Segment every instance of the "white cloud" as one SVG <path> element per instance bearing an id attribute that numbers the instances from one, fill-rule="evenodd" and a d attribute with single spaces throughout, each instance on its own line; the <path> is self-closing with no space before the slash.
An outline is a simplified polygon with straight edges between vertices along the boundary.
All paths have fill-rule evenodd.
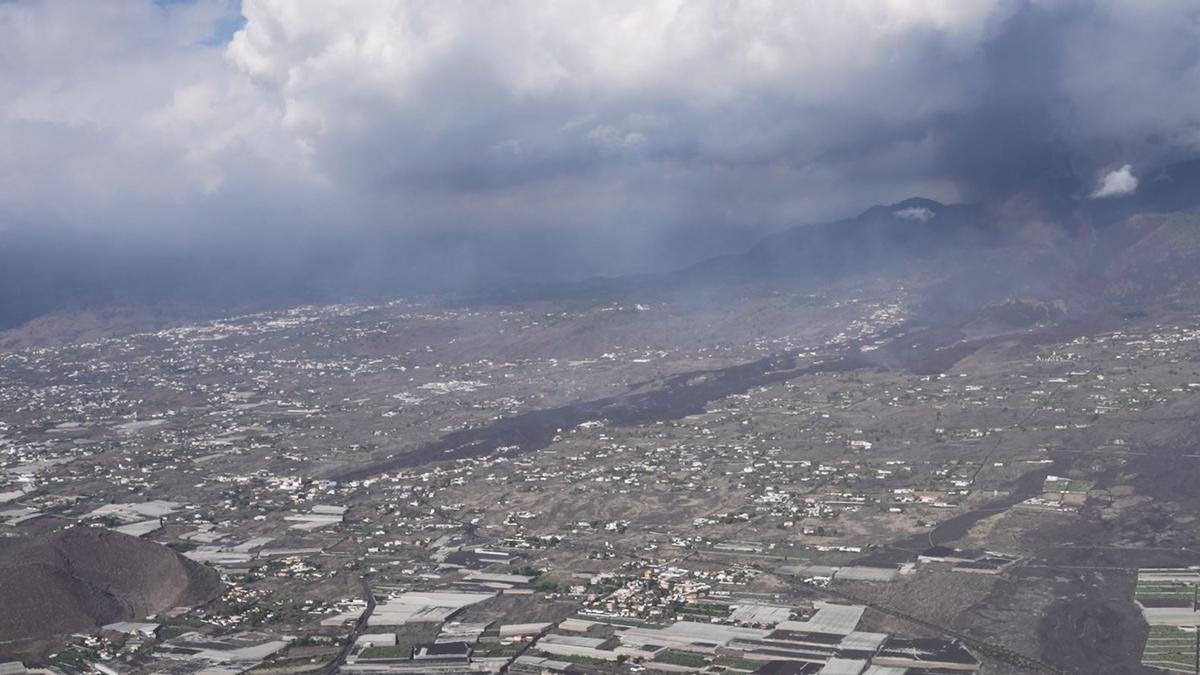
<path id="1" fill-rule="evenodd" d="M 475 160 L 476 135 L 507 135 L 477 139 L 488 147 L 512 138 L 542 159 L 578 153 L 588 147 L 588 133 L 561 133 L 562 127 L 580 116 L 594 115 L 597 129 L 620 129 L 629 116 L 650 115 L 667 119 L 669 130 L 628 130 L 643 148 L 668 152 L 681 146 L 714 160 L 772 157 L 798 148 L 811 158 L 831 143 L 852 141 L 865 117 L 863 102 L 887 105 L 889 125 L 918 119 L 956 104 L 967 78 L 927 70 L 926 55 L 910 46 L 933 41 L 947 61 L 972 60 L 977 40 L 1007 15 L 1001 2 L 974 0 L 953 3 L 859 0 L 836 3 L 744 3 L 619 0 L 555 4 L 529 0 L 484 5 L 466 2 L 323 2 L 299 11 L 293 0 L 246 0 L 247 24 L 228 48 L 229 63 L 275 96 L 289 131 L 305 139 L 334 171 L 360 168 L 363 135 L 405 147 L 388 166 L 403 175 L 451 172 Z M 802 133 L 814 124 L 828 127 L 823 138 Z M 844 129 L 828 123 L 848 115 Z"/>
<path id="2" fill-rule="evenodd" d="M 52 1 L 0 5 L 0 101 L 0 144 L 7 149 L 0 156 L 0 212 L 18 221 L 91 227 L 143 225 L 168 230 L 200 202 L 225 208 L 238 198 L 228 183 L 252 176 L 260 189 L 274 181 L 294 188 L 303 183 L 296 160 L 295 141 L 282 132 L 274 109 L 256 87 L 234 74 L 223 58 L 224 45 L 209 44 L 215 26 L 237 9 L 231 1 L 211 0 L 159 7 L 150 2 L 82 3 Z"/>
<path id="3" fill-rule="evenodd" d="M 1136 147 L 1145 138 L 1197 139 L 1200 69 L 1175 67 L 1193 43 L 1195 23 L 1181 20 L 1192 0 L 1166 0 L 1135 12 L 1113 1 L 1093 12 L 1091 2 L 991 0 L 783 0 L 737 3 L 714 0 L 612 0 L 473 2 L 462 0 L 242 0 L 245 27 L 226 45 L 210 44 L 214 26 L 240 7 L 232 0 L 209 0 L 159 7 L 149 0 L 86 2 L 47 0 L 0 5 L 0 221 L 196 230 L 225 223 L 248 227 L 343 226 L 348 223 L 392 226 L 513 224 L 600 227 L 616 222 L 756 222 L 778 226 L 916 194 L 954 200 L 956 177 L 939 151 L 956 118 L 972 114 L 981 90 L 1004 91 L 987 49 L 1018 13 L 1041 12 L 1064 25 L 1045 43 L 1061 60 L 1062 81 L 1053 82 L 1081 148 L 1100 140 Z M 1113 62 L 1093 68 L 1094 44 L 1107 44 L 1116 39 Z M 1138 96 L 1116 98 L 1129 85 Z"/>
<path id="4" fill-rule="evenodd" d="M 1098 187 L 1090 195 L 1090 199 L 1097 199 L 1114 198 L 1128 196 L 1135 193 L 1139 183 L 1138 179 L 1133 173 L 1133 169 L 1130 164 L 1126 164 L 1117 169 L 1109 172 L 1103 176 Z"/>

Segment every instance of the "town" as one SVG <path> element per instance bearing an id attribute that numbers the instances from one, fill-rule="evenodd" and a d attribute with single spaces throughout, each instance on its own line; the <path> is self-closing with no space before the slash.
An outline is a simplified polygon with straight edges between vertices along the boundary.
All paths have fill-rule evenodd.
<path id="1" fill-rule="evenodd" d="M 909 317 L 905 305 L 856 287 L 854 295 L 771 297 L 796 323 L 712 348 L 688 326 L 713 319 L 665 302 L 550 310 L 540 305 L 469 311 L 427 302 L 307 307 L 209 322 L 67 347 L 19 350 L 0 355 L 0 407 L 9 411 L 0 430 L 0 534 L 12 541 L 88 533 L 142 540 L 167 547 L 220 580 L 194 601 L 94 627 L 67 625 L 59 636 L 15 635 L 29 667 L 73 672 L 579 672 L 943 673 L 1059 671 L 1026 647 L 1040 638 L 1027 613 L 1071 610 L 1045 604 L 1050 592 L 1106 584 L 1097 564 L 1069 556 L 1072 531 L 1099 523 L 1130 523 L 1109 549 L 1109 567 L 1175 569 L 1194 581 L 1186 551 L 1143 561 L 1145 548 L 1169 546 L 1171 531 L 1137 526 L 1161 506 L 1139 482 L 1122 482 L 1123 468 L 1154 454 L 1128 427 L 1168 411 L 1199 389 L 1200 326 L 1193 315 L 1051 341 L 1019 340 L 986 347 L 936 373 L 874 366 L 821 370 L 850 348 L 867 357 L 885 352 Z M 606 411 L 522 443 L 436 447 L 440 437 L 462 429 L 483 430 L 524 413 L 682 382 L 702 386 L 737 364 L 789 353 L 791 373 L 638 424 Z M 589 338 L 530 355 L 523 347 L 567 333 L 587 324 Z M 1147 663 L 1162 663 L 1163 628 L 1140 628 Z M 1194 643 L 1175 640 L 1171 666 L 1193 673 Z M 1190 613 L 1168 623 L 1175 632 L 1200 624 Z M 1126 597 L 1131 623 L 1141 611 Z"/>

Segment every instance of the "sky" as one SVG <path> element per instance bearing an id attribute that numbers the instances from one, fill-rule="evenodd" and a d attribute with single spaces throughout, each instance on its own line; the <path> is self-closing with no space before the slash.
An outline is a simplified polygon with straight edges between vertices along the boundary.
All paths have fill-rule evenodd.
<path id="1" fill-rule="evenodd" d="M 586 0 L 428 1 L 379 0 L 19 0 L 0 3 L 0 237 L 9 255 L 51 277 L 65 264 L 78 274 L 55 292 L 69 298 L 70 284 L 95 286 L 141 265 L 149 275 L 201 260 L 178 285 L 202 285 L 229 267 L 231 287 L 255 278 L 237 265 L 263 266 L 264 282 L 284 286 L 326 264 L 345 268 L 326 275 L 349 288 L 382 268 L 404 267 L 395 283 L 510 273 L 552 278 L 644 272 L 743 247 L 765 231 L 839 217 L 916 195 L 947 201 L 976 201 L 1047 190 L 1066 200 L 1115 199 L 1136 192 L 1140 170 L 1194 156 L 1200 147 L 1200 6 L 1193 0 Z"/>

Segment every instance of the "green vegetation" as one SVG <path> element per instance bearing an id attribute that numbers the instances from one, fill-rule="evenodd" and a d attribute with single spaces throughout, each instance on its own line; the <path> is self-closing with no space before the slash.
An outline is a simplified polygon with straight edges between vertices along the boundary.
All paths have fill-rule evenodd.
<path id="1" fill-rule="evenodd" d="M 329 661 L 329 658 L 320 658 L 306 657 L 296 657 L 298 658 L 282 659 L 265 662 L 254 668 L 251 672 L 267 672 L 277 670 L 285 670 L 289 671 L 302 669 L 306 670 L 315 669 L 323 665 Z"/>
<path id="2" fill-rule="evenodd" d="M 681 614 L 685 614 L 708 617 L 727 617 L 730 612 L 729 606 L 725 605 L 709 603 L 690 603 L 680 606 L 679 611 Z"/>
<path id="3" fill-rule="evenodd" d="M 727 655 L 717 656 L 713 663 L 717 666 L 733 670 L 752 672 L 762 666 L 764 662 L 760 660 L 755 660 L 734 656 Z"/>
<path id="4" fill-rule="evenodd" d="M 1092 483 L 1087 481 L 1073 480 L 1068 481 L 1065 487 L 1060 488 L 1063 493 L 1088 493 L 1092 488 Z"/>
<path id="5" fill-rule="evenodd" d="M 607 616 L 603 618 L 603 622 L 612 625 L 619 626 L 649 628 L 665 628 L 667 624 L 643 621 L 631 618 L 619 617 L 609 617 Z M 573 618 L 590 621 L 595 621 L 597 617 L 589 616 L 577 616 Z"/>
<path id="6" fill-rule="evenodd" d="M 49 665 L 68 671 L 86 672 L 91 670 L 89 659 L 79 652 L 76 648 L 72 646 L 56 654 L 52 655 L 49 659 Z"/>
<path id="7" fill-rule="evenodd" d="M 289 643 L 291 647 L 321 646 L 338 645 L 341 641 L 337 638 L 330 636 L 322 636 L 304 635 L 294 639 Z"/>
<path id="8" fill-rule="evenodd" d="M 158 638 L 163 641 L 172 639 L 184 634 L 194 629 L 191 627 L 183 625 L 167 625 L 160 628 L 158 632 Z"/>
<path id="9" fill-rule="evenodd" d="M 540 576 L 543 574 L 543 570 L 538 569 L 528 565 L 518 568 L 511 568 L 511 573 L 535 578 Z"/>
<path id="10" fill-rule="evenodd" d="M 1188 631 L 1173 626 L 1152 626 L 1143 651 L 1142 661 L 1144 665 L 1175 671 L 1195 673 L 1197 637 L 1195 630 Z"/>
<path id="11" fill-rule="evenodd" d="M 699 668 L 707 665 L 708 659 L 702 655 L 696 653 L 677 650 L 672 649 L 668 649 L 657 655 L 653 660 L 656 662 Z"/>
<path id="12" fill-rule="evenodd" d="M 616 660 L 608 660 L 576 655 L 553 654 L 545 652 L 539 652 L 539 655 L 551 659 L 569 662 L 582 665 L 611 665 Z"/>
<path id="13" fill-rule="evenodd" d="M 1145 607 L 1190 607 L 1196 601 L 1196 593 L 1194 585 L 1171 581 L 1155 581 L 1153 582 L 1138 582 L 1135 591 L 1135 599 Z"/>

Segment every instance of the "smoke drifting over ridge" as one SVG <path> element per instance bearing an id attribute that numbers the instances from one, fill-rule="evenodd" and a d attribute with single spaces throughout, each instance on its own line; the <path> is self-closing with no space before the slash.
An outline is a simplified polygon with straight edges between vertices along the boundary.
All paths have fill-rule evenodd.
<path id="1" fill-rule="evenodd" d="M 1101 199 L 1121 197 L 1131 195 L 1136 192 L 1139 182 L 1138 178 L 1134 175 L 1132 165 L 1126 164 L 1118 169 L 1111 171 L 1104 175 L 1099 186 L 1090 196 L 1094 199 Z"/>
<path id="2" fill-rule="evenodd" d="M 1067 202 L 1090 196 L 1103 169 L 1128 164 L 1141 168 L 1196 156 L 1200 142 L 1200 8 L 1190 0 L 1144 3 L 1080 0 L 850 0 L 838 3 L 608 2 L 325 2 L 303 5 L 287 0 L 83 3 L 51 0 L 0 4 L 0 216 L 1 264 L 22 286 L 22 316 L 98 289 L 116 301 L 151 277 L 160 288 L 214 295 L 278 288 L 279 294 L 376 288 L 459 287 L 513 276 L 547 280 L 675 266 L 746 245 L 763 231 L 831 218 L 917 194 L 947 201 L 996 199 L 1024 191 Z M 15 316 L 11 290 L 0 311 Z"/>

